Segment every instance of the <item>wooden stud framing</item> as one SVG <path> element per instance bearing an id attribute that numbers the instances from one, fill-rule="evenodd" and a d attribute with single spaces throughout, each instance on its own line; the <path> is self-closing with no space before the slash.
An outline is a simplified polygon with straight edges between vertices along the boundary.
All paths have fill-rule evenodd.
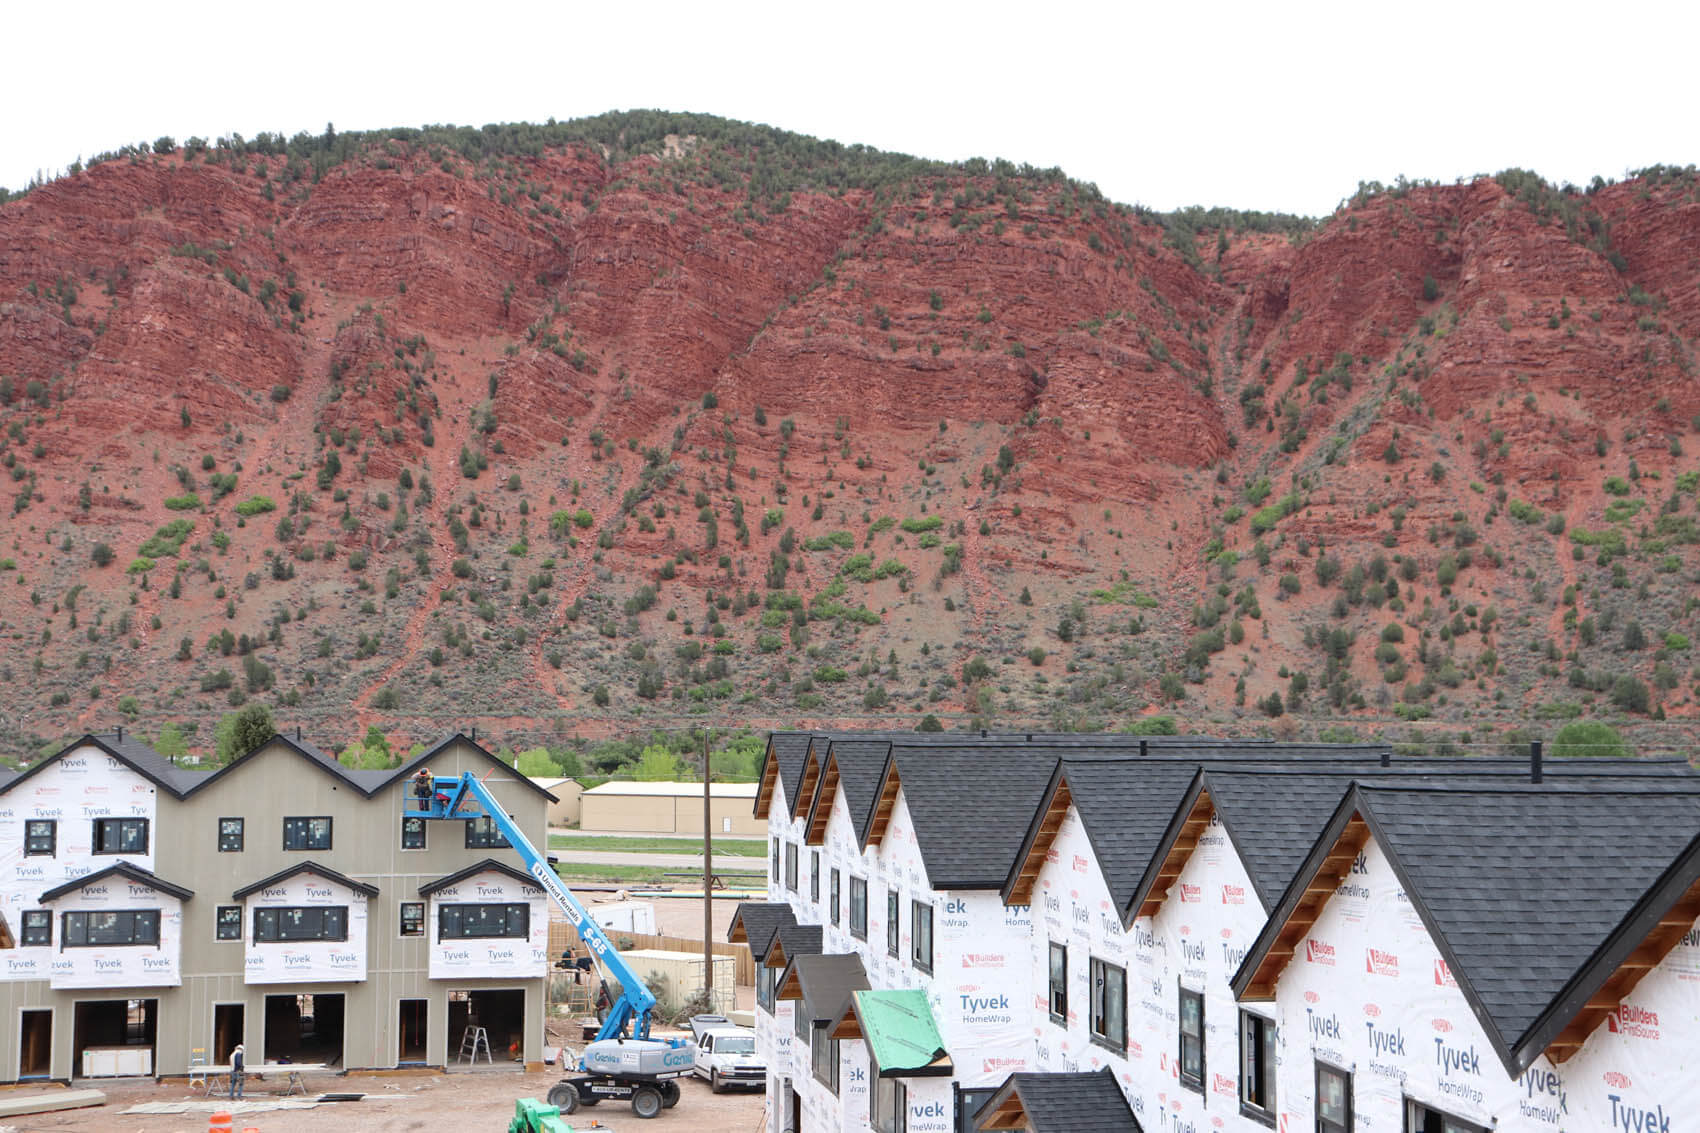
<path id="1" fill-rule="evenodd" d="M 1248 1000 L 1269 1000 L 1274 998 L 1274 989 L 1278 978 L 1317 919 L 1326 900 L 1349 875 L 1350 869 L 1370 837 L 1370 830 L 1360 815 L 1354 814 L 1307 884 L 1303 897 L 1283 923 L 1274 944 L 1264 956 L 1241 998 Z"/>
<path id="2" fill-rule="evenodd" d="M 1213 805 L 1206 792 L 1201 790 L 1163 861 L 1136 916 L 1154 916 L 1160 908 L 1169 888 L 1176 881 L 1195 848 L 1199 839 L 1207 828 L 1214 813 Z"/>
<path id="3" fill-rule="evenodd" d="M 1022 862 L 1014 884 L 1005 902 L 1010 905 L 1032 905 L 1037 879 L 1072 802 L 1066 778 L 1059 778 L 1056 789 L 1052 792 L 1039 826 Z"/>
<path id="4" fill-rule="evenodd" d="M 1545 1053 L 1554 1064 L 1561 1064 L 1578 1051 L 1593 1032 L 1629 995 L 1645 975 L 1666 957 L 1700 918 L 1700 880 L 1697 880 L 1658 922 L 1644 940 L 1618 967 L 1546 1049 Z"/>

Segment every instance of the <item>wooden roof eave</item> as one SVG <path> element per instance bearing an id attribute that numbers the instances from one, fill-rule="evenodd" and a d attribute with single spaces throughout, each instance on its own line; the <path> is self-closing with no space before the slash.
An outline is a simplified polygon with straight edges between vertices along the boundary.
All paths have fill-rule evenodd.
<path id="1" fill-rule="evenodd" d="M 1065 776 L 1059 774 L 1038 815 L 1036 827 L 1029 835 L 1023 855 L 1004 891 L 1004 903 L 1011 906 L 1032 905 L 1039 876 L 1072 803 L 1072 798 Z"/>
<path id="2" fill-rule="evenodd" d="M 991 1112 L 982 1117 L 976 1127 L 982 1130 L 1023 1130 L 1029 1127 L 1028 1119 L 1018 1093 L 1012 1090 Z"/>
<path id="3" fill-rule="evenodd" d="M 791 816 L 793 820 L 806 818 L 810 809 L 809 804 L 813 801 L 820 776 L 821 764 L 815 755 L 811 744 L 809 752 L 805 758 L 805 764 L 796 799 L 791 802 Z"/>
<path id="4" fill-rule="evenodd" d="M 1318 865 L 1305 880 L 1299 899 L 1282 923 L 1273 943 L 1264 954 L 1238 998 L 1250 1001 L 1274 999 L 1274 985 L 1296 952 L 1298 943 L 1307 935 L 1318 919 L 1323 906 L 1349 874 L 1352 864 L 1369 840 L 1371 832 L 1365 818 L 1355 809 Z"/>
<path id="5" fill-rule="evenodd" d="M 865 850 L 868 846 L 881 844 L 895 809 L 895 805 L 901 786 L 900 777 L 894 760 L 889 756 L 866 837 L 861 848 Z"/>
<path id="6" fill-rule="evenodd" d="M 1165 835 L 1166 849 L 1160 862 L 1142 883 L 1142 893 L 1136 893 L 1129 907 L 1135 910 L 1132 916 L 1124 916 L 1124 930 L 1140 917 L 1155 916 L 1166 898 L 1168 890 L 1178 878 L 1215 813 L 1208 791 L 1196 779 L 1189 791 L 1192 800 Z"/>
<path id="7" fill-rule="evenodd" d="M 823 774 L 810 811 L 805 839 L 806 844 L 814 846 L 824 845 L 839 782 L 836 757 L 829 755 Z"/>

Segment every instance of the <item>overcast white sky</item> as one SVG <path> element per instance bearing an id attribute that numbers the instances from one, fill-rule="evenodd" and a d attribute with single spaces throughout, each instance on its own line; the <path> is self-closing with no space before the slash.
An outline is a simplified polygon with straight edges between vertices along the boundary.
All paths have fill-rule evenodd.
<path id="1" fill-rule="evenodd" d="M 707 112 L 944 160 L 981 155 L 1062 168 L 1120 201 L 1168 208 L 1195 203 L 1311 213 L 1328 212 L 1363 179 L 1454 178 L 1516 165 L 1577 183 L 1657 162 L 1700 163 L 1695 90 L 1696 5 L 1455 2 L 1073 4 L 1067 3 L 618 3 L 337 3 L 17 3 L 4 15 L 4 63 L 0 65 L 0 185 L 16 188 L 81 156 L 154 137 L 338 130 L 432 123 L 566 119 L 637 106 Z"/>

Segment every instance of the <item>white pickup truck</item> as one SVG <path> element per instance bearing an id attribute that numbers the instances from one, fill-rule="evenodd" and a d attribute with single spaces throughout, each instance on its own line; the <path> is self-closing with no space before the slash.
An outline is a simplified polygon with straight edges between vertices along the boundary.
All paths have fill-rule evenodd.
<path id="1" fill-rule="evenodd" d="M 712 1092 L 719 1093 L 724 1089 L 734 1087 L 765 1088 L 767 1067 L 757 1052 L 755 1035 L 752 1030 L 734 1024 L 724 1016 L 704 1014 L 691 1017 L 691 1027 L 696 1046 L 694 1074 L 708 1080 Z"/>

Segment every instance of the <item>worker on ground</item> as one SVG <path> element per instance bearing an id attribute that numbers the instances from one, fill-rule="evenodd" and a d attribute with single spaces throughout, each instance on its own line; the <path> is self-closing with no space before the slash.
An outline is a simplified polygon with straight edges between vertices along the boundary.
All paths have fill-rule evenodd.
<path id="1" fill-rule="evenodd" d="M 243 1099 L 245 1073 L 245 1047 L 241 1044 L 237 1044 L 231 1053 L 231 1067 L 229 1096 L 232 1101 Z"/>

